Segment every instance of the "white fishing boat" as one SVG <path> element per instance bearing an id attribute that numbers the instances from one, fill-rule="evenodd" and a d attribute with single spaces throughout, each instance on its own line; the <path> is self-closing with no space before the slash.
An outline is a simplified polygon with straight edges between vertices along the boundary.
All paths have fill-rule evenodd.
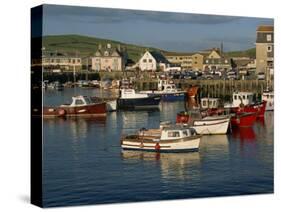
<path id="1" fill-rule="evenodd" d="M 218 115 L 202 117 L 200 111 L 196 110 L 192 110 L 188 112 L 186 122 L 180 122 L 179 119 L 181 117 L 177 117 L 177 123 L 183 125 L 185 125 L 194 128 L 198 134 L 206 135 L 221 134 L 226 134 L 228 129 L 231 117 L 228 115 Z"/>
<path id="2" fill-rule="evenodd" d="M 226 103 L 224 106 L 224 108 L 236 108 L 241 106 L 242 105 L 244 106 L 253 104 L 254 103 L 253 98 L 254 94 L 251 92 L 234 92 L 232 98 L 232 103 Z"/>
<path id="3" fill-rule="evenodd" d="M 139 130 L 136 134 L 132 135 L 128 135 L 121 138 L 121 147 L 125 150 L 140 150 L 145 151 L 168 152 L 177 152 L 198 151 L 199 147 L 201 136 L 196 134 L 195 130 L 191 128 L 182 126 L 170 126 L 166 127 L 161 127 L 158 129 L 143 129 Z"/>
<path id="4" fill-rule="evenodd" d="M 272 91 L 267 90 L 263 92 L 262 97 L 262 101 L 266 101 L 266 106 L 265 110 L 268 111 L 273 111 L 274 109 L 274 92 Z"/>

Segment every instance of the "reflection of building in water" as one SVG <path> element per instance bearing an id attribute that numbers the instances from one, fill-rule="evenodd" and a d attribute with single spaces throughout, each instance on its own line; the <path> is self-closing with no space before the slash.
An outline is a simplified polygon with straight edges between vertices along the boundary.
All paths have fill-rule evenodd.
<path id="1" fill-rule="evenodd" d="M 200 152 L 204 153 L 203 152 L 205 151 L 209 153 L 214 152 L 218 152 L 219 155 L 224 156 L 229 153 L 229 144 L 227 135 L 213 135 L 209 136 L 203 136 L 201 140 L 200 147 Z"/>
<path id="2" fill-rule="evenodd" d="M 179 180 L 185 180 L 191 178 L 193 178 L 196 173 L 197 172 L 194 171 L 199 169 L 197 168 L 200 164 L 200 156 L 198 152 L 188 153 L 158 153 L 154 152 L 134 151 L 127 151 L 123 150 L 122 153 L 122 158 L 128 160 L 137 160 L 152 161 L 156 161 L 154 160 L 160 161 L 161 174 L 163 178 L 164 179 L 168 179 L 175 178 Z"/>
<path id="3" fill-rule="evenodd" d="M 105 116 L 101 116 L 99 117 L 70 117 L 65 119 L 61 118 L 54 118 L 44 119 L 43 125 L 48 125 L 49 129 L 50 129 L 55 133 L 53 134 L 58 133 L 58 130 L 70 130 L 71 135 L 74 139 L 75 140 L 79 141 L 80 138 L 86 138 L 88 133 L 91 129 L 93 126 L 91 125 L 105 125 L 106 121 L 106 117 Z"/>

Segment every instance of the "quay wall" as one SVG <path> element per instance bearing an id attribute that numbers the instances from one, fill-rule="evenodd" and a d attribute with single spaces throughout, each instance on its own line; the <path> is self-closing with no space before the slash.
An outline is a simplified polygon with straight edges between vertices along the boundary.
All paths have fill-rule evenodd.
<path id="1" fill-rule="evenodd" d="M 225 80 L 221 79 L 215 80 L 202 80 L 180 79 L 173 79 L 174 83 L 179 87 L 177 88 L 185 89 L 193 85 L 199 86 L 199 97 L 205 97 L 209 95 L 209 97 L 215 97 L 224 98 L 228 99 L 234 91 L 247 91 L 254 92 L 258 98 L 266 88 L 266 80 Z M 137 90 L 157 90 L 157 79 L 151 79 L 148 74 L 142 74 L 141 78 L 136 72 L 128 72 L 124 73 L 119 71 L 120 72 L 76 72 L 76 80 L 93 80 L 116 79 L 121 79 L 125 76 L 129 78 L 130 77 L 135 77 L 139 80 L 136 80 L 135 85 Z M 55 81 L 59 81 L 63 83 L 67 81 L 73 81 L 74 77 L 72 72 L 56 73 L 50 73 L 46 72 L 44 75 L 44 80 Z M 270 88 L 274 88 L 274 81 L 271 81 Z"/>
<path id="2" fill-rule="evenodd" d="M 199 86 L 199 97 L 216 97 L 226 99 L 230 99 L 234 91 L 246 91 L 253 92 L 258 99 L 266 88 L 266 80 L 222 80 L 224 79 L 216 80 L 195 80 L 181 79 L 179 80 L 173 80 L 177 87 L 182 89 L 186 89 L 191 86 L 195 85 Z M 136 84 L 137 90 L 151 90 L 149 89 L 156 90 L 157 88 L 157 80 L 139 80 Z M 271 83 L 270 87 L 273 87 L 273 83 Z"/>

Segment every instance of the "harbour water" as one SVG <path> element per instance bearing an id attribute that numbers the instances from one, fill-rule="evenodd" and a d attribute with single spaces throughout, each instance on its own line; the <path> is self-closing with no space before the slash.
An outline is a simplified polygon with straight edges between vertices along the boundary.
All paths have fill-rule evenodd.
<path id="1" fill-rule="evenodd" d="M 234 130 L 228 135 L 204 136 L 200 144 L 200 152 L 188 153 L 153 153 L 122 151 L 120 147 L 120 135 L 130 133 L 143 127 L 150 128 L 159 128 L 159 122 L 168 120 L 175 121 L 176 113 L 184 110 L 184 102 L 170 102 L 161 104 L 159 110 L 149 111 L 121 111 L 108 113 L 106 118 L 51 118 L 43 120 L 43 207 L 109 203 L 191 198 L 235 195 L 269 193 L 273 193 L 273 135 L 274 131 L 273 118 L 274 112 L 266 112 L 265 118 L 256 122 L 253 128 L 240 130 Z M 101 94 L 100 89 L 90 89 L 70 88 L 63 91 L 44 91 L 44 105 L 56 105 L 70 101 L 72 95 L 82 94 L 94 96 Z M 109 91 L 102 95 L 108 96 L 113 94 Z"/>

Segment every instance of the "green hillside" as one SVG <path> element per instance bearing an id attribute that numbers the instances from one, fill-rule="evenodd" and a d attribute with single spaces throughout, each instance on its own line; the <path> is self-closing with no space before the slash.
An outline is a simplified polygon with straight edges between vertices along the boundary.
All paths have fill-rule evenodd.
<path id="1" fill-rule="evenodd" d="M 227 52 L 226 55 L 230 57 L 246 57 L 255 58 L 256 56 L 256 48 L 252 48 L 247 50 L 241 51 L 235 51 Z"/>
<path id="2" fill-rule="evenodd" d="M 155 48 L 150 47 L 146 47 L 130 44 L 126 44 L 121 42 L 93 37 L 90 37 L 78 35 L 57 35 L 53 36 L 43 36 L 43 45 L 46 51 L 57 51 L 61 53 L 68 53 L 81 55 L 82 57 L 87 56 L 93 55 L 98 48 L 99 43 L 104 47 L 107 43 L 111 43 L 112 47 L 115 48 L 119 43 L 122 47 L 126 47 L 129 58 L 135 61 L 137 61 L 145 51 L 146 49 L 151 50 L 155 50 Z"/>
<path id="3" fill-rule="evenodd" d="M 112 47 L 115 48 L 119 43 L 122 47 L 126 47 L 129 58 L 136 62 L 146 50 L 158 50 L 164 52 L 169 52 L 157 48 L 140 46 L 132 44 L 123 43 L 118 41 L 86 36 L 76 35 L 54 35 L 50 36 L 43 36 L 43 45 L 46 51 L 56 51 L 61 53 L 65 53 L 76 54 L 84 57 L 93 55 L 96 51 L 100 43 L 104 47 L 107 43 L 111 43 Z M 254 48 L 243 51 L 239 51 L 225 52 L 226 55 L 230 57 L 255 57 L 256 52 L 255 48 Z"/>

